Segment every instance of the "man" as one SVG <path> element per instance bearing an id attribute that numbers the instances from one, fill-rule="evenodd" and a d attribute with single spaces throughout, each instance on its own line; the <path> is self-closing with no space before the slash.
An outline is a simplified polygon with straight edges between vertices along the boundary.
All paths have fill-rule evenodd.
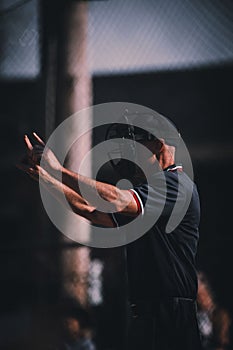
<path id="1" fill-rule="evenodd" d="M 148 218 L 159 217 L 143 236 L 127 246 L 127 257 L 129 288 L 129 298 L 131 306 L 131 323 L 129 333 L 129 348 L 133 350 L 141 349 L 152 350 L 197 350 L 201 348 L 196 318 L 196 308 L 197 278 L 194 264 L 198 238 L 198 228 L 200 212 L 198 194 L 194 184 L 183 171 L 181 166 L 175 165 L 175 151 L 179 141 L 179 133 L 175 136 L 165 132 L 163 137 L 155 136 L 153 130 L 157 126 L 152 117 L 148 117 L 147 124 L 151 130 L 134 127 L 130 124 L 123 127 L 122 139 L 126 139 L 128 134 L 135 144 L 134 152 L 144 171 L 137 171 L 137 186 L 130 190 L 123 190 L 111 185 L 93 180 L 64 168 L 59 162 L 51 150 L 47 149 L 44 155 L 43 167 L 39 164 L 44 145 L 42 140 L 34 133 L 34 137 L 38 145 L 32 146 L 29 138 L 25 136 L 28 155 L 28 162 L 20 165 L 21 169 L 25 171 L 36 180 L 40 174 L 41 183 L 59 200 L 63 192 L 68 202 L 75 213 L 89 220 L 91 223 L 107 227 L 120 227 L 129 221 L 141 216 L 146 224 Z M 113 214 L 105 213 L 97 209 L 96 188 L 100 197 L 111 204 Z M 169 233 L 167 229 L 170 218 L 174 215 L 181 218 Z M 87 195 L 88 200 L 81 195 L 80 184 Z M 62 171 L 62 184 L 58 179 L 57 173 Z M 136 147 L 137 142 L 143 147 Z M 149 155 L 142 150 L 150 151 Z M 179 204 L 177 213 L 176 203 Z M 184 211 L 183 216 L 179 211 Z"/>
<path id="2" fill-rule="evenodd" d="M 215 297 L 207 277 L 203 272 L 198 272 L 198 283 L 197 306 L 197 317 L 202 341 L 203 349 L 208 350 L 215 349 L 222 350 L 226 349 L 230 349 L 230 335 L 231 319 L 227 310 L 226 310 L 216 303 Z"/>
<path id="3" fill-rule="evenodd" d="M 79 303 L 71 298 L 66 298 L 61 301 L 61 305 L 59 317 L 61 324 L 60 338 L 60 342 L 53 350 L 97 350 L 91 338 L 92 333 L 91 328 L 91 318 L 88 312 L 79 305 Z"/>

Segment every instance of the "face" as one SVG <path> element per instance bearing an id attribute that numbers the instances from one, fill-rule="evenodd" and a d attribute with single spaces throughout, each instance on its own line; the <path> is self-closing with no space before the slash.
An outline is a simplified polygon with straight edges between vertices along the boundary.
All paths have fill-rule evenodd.
<path id="1" fill-rule="evenodd" d="M 75 318 L 69 317 L 68 317 L 64 319 L 64 327 L 65 333 L 70 340 L 74 340 L 78 338 L 79 336 L 80 330 L 80 326 L 79 322 Z"/>

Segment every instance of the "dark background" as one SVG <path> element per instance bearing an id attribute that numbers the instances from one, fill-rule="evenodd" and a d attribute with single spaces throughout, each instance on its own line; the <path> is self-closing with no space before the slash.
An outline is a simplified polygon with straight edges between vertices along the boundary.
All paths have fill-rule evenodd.
<path id="1" fill-rule="evenodd" d="M 169 117 L 177 124 L 190 151 L 193 162 L 195 181 L 200 192 L 202 212 L 200 230 L 200 241 L 197 259 L 198 267 L 207 273 L 215 291 L 218 302 L 232 312 L 233 308 L 232 299 L 233 290 L 232 273 L 233 260 L 232 213 L 231 200 L 232 196 L 231 179 L 233 170 L 232 157 L 232 119 L 233 107 L 231 102 L 233 67 L 228 65 L 220 67 L 187 71 L 100 77 L 94 77 L 94 103 L 125 101 L 145 105 Z M 41 204 L 37 185 L 16 169 L 15 164 L 23 149 L 22 137 L 24 133 L 36 129 L 43 133 L 43 120 L 40 109 L 33 106 L 43 106 L 43 96 L 40 82 L 34 83 L 21 83 L 1 84 L 1 148 L 2 152 L 1 171 L 2 194 L 1 225 L 1 299 L 0 306 L 2 311 L 1 328 L 5 330 L 1 337 L 7 337 L 12 333 L 27 340 L 27 329 L 31 327 L 30 322 L 31 311 L 44 320 L 43 309 L 56 307 L 56 298 L 59 288 L 59 233 L 52 228 L 48 229 L 48 221 L 46 217 L 46 233 L 43 229 L 43 209 Z M 105 273 L 105 303 L 100 314 L 96 311 L 100 330 L 105 334 L 104 339 L 100 340 L 100 344 L 111 344 L 112 335 L 115 339 L 123 332 L 122 322 L 123 308 L 118 305 L 124 298 L 124 275 L 122 263 L 116 261 L 122 253 L 120 248 L 108 250 L 93 249 L 93 256 L 101 256 L 110 268 Z"/>

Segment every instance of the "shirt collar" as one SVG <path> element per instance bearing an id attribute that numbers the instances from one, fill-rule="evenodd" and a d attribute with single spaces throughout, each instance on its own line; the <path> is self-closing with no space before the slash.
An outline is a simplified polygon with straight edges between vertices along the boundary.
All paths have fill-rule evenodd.
<path id="1" fill-rule="evenodd" d="M 173 164 L 169 166 L 162 170 L 165 171 L 173 171 L 178 170 L 182 171 L 183 169 L 183 168 L 181 164 L 175 165 L 177 164 Z"/>

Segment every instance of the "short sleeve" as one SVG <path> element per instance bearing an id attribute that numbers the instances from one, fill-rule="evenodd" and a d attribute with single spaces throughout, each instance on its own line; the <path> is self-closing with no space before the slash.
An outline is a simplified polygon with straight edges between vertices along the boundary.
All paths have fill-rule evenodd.
<path id="1" fill-rule="evenodd" d="M 161 217 L 166 220 L 168 220 L 176 203 L 178 196 L 178 189 L 180 195 L 179 200 L 183 201 L 185 195 L 182 190 L 182 185 L 179 189 L 178 179 L 176 175 L 170 173 L 166 174 L 163 172 L 155 175 L 149 183 L 142 184 L 131 189 L 130 190 L 133 195 L 138 207 L 138 213 L 143 217 L 153 217 L 157 220 Z M 126 224 L 133 219 L 119 213 L 113 213 L 113 220 L 117 226 L 121 226 Z"/>
<path id="2" fill-rule="evenodd" d="M 138 210 L 138 214 L 143 217 L 150 216 L 157 218 L 160 216 L 164 209 L 167 198 L 167 185 L 165 176 L 163 176 L 163 173 L 160 173 L 152 179 L 151 183 L 144 183 L 131 189 L 130 190 L 137 204 Z M 122 226 L 133 220 L 125 215 L 118 213 L 113 213 L 112 217 L 114 221 L 117 226 Z"/>

